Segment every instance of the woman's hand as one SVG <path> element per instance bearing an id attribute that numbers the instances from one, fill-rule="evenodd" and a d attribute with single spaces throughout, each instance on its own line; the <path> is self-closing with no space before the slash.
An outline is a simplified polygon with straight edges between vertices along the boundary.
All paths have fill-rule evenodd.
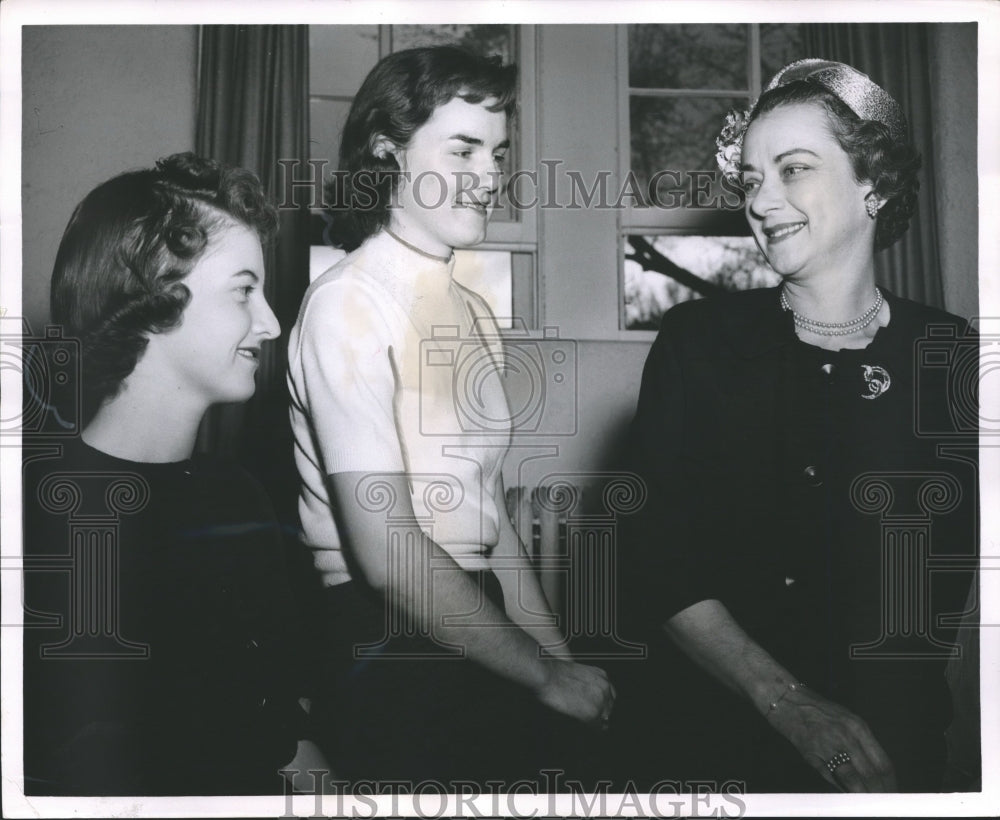
<path id="1" fill-rule="evenodd" d="M 863 720 L 845 708 L 801 686 L 791 687 L 787 683 L 796 679 L 743 630 L 720 601 L 710 599 L 701 601 L 674 615 L 665 626 L 667 633 L 688 656 L 724 684 L 745 697 L 763 713 L 773 728 L 789 740 L 803 757 L 827 782 L 846 791 L 857 792 L 895 791 L 896 783 L 892 763 Z M 826 764 L 842 752 L 851 758 L 831 771 Z"/>
<path id="2" fill-rule="evenodd" d="M 849 710 L 813 692 L 805 687 L 800 686 L 786 692 L 766 716 L 771 726 L 788 739 L 808 763 L 829 783 L 848 792 L 891 792 L 897 790 L 895 775 L 891 761 L 864 721 Z M 851 759 L 839 765 L 831 772 L 826 764 L 840 753 L 846 753 Z"/>
<path id="3" fill-rule="evenodd" d="M 540 701 L 556 711 L 582 721 L 602 726 L 609 718 L 615 694 L 604 670 L 542 655 L 539 642 L 523 628 L 489 628 L 513 626 L 511 621 L 481 590 L 468 573 L 462 572 L 451 556 L 419 529 L 411 505 L 406 474 L 381 474 L 380 481 L 397 502 L 397 520 L 405 523 L 414 544 L 423 541 L 427 549 L 426 559 L 436 571 L 425 573 L 425 583 L 401 583 L 389 569 L 385 513 L 368 510 L 356 502 L 356 491 L 368 474 L 356 472 L 329 475 L 331 499 L 343 545 L 368 585 L 385 595 L 391 595 L 416 624 L 443 644 L 462 647 L 469 658 L 485 668 L 534 692 Z M 447 614 L 476 612 L 480 626 L 448 622 Z M 558 645 L 562 637 L 552 628 L 545 636 Z M 507 589 L 504 594 L 517 595 L 517 585 Z M 537 614 L 552 617 L 543 604 Z"/>
<path id="4" fill-rule="evenodd" d="M 548 673 L 542 686 L 535 691 L 540 702 L 558 712 L 600 729 L 607 729 L 616 696 L 615 690 L 603 669 L 566 660 L 551 658 L 545 661 Z"/>

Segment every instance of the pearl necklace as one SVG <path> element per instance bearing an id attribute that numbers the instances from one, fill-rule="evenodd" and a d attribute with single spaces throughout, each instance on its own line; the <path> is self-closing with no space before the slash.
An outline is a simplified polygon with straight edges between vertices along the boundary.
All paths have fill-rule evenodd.
<path id="1" fill-rule="evenodd" d="M 883 304 L 883 295 L 880 289 L 875 287 L 876 298 L 872 306 L 861 316 L 845 322 L 833 323 L 823 322 L 805 317 L 793 310 L 789 302 L 784 287 L 780 293 L 780 303 L 783 311 L 791 311 L 795 325 L 814 334 L 828 336 L 844 336 L 851 335 L 865 328 L 872 323 L 878 314 Z"/>

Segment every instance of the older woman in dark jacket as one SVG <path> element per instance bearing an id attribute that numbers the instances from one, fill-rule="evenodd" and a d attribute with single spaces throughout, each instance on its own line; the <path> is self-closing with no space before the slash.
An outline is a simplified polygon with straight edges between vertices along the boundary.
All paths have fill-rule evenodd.
<path id="1" fill-rule="evenodd" d="M 974 397 L 949 392 L 949 378 L 976 359 L 976 345 L 960 318 L 895 296 L 875 284 L 874 253 L 900 238 L 915 207 L 917 156 L 907 140 L 905 118 L 895 101 L 868 77 L 843 64 L 806 59 L 782 69 L 747 115 L 731 115 L 720 141 L 720 164 L 742 183 L 751 231 L 782 285 L 683 304 L 669 311 L 649 355 L 633 429 L 632 459 L 657 501 L 640 521 L 639 553 L 627 560 L 643 574 L 645 618 L 664 627 L 686 658 L 662 701 L 687 715 L 701 736 L 713 738 L 698 775 L 734 777 L 755 791 L 932 791 L 940 788 L 950 704 L 942 670 L 954 647 L 940 616 L 961 611 L 969 581 L 968 569 L 976 554 L 976 426 L 961 425 L 962 402 L 975 413 Z"/>

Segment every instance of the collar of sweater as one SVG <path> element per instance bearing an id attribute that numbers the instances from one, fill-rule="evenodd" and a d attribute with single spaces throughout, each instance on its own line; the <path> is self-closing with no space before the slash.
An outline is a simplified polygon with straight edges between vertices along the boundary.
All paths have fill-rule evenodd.
<path id="1" fill-rule="evenodd" d="M 450 292 L 455 261 L 454 252 L 448 260 L 426 254 L 401 241 L 383 229 L 365 242 L 366 271 L 405 304 L 447 296 Z"/>

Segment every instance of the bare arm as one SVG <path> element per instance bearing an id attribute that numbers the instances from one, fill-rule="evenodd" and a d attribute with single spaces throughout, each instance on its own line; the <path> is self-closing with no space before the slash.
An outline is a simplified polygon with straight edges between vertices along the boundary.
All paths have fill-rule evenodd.
<path id="1" fill-rule="evenodd" d="M 503 482 L 499 479 L 494 497 L 500 516 L 499 539 L 490 556 L 491 567 L 503 587 L 507 616 L 552 654 L 568 658 L 570 654 L 556 620 L 542 589 L 525 547 L 506 514 L 505 497 Z"/>
<path id="2" fill-rule="evenodd" d="M 664 626 L 668 635 L 696 663 L 725 685 L 748 700 L 768 721 L 772 727 L 790 741 L 809 764 L 830 783 L 851 792 L 880 792 L 897 790 L 891 762 L 863 720 L 848 710 L 804 687 L 791 688 L 788 684 L 797 684 L 797 680 L 747 634 L 719 600 L 703 600 L 674 615 Z M 849 753 L 852 761 L 836 768 L 836 779 L 825 763 L 840 751 Z"/>
<path id="3" fill-rule="evenodd" d="M 440 642 L 462 646 L 471 659 L 497 674 L 531 689 L 545 705 L 588 723 L 607 715 L 614 696 L 603 670 L 542 658 L 538 644 L 528 633 L 514 625 L 491 601 L 484 599 L 476 582 L 455 563 L 449 554 L 421 531 L 413 515 L 406 475 L 401 473 L 381 477 L 396 495 L 393 528 L 402 528 L 413 543 L 422 542 L 435 572 L 426 574 L 429 584 L 398 584 L 398 578 L 389 571 L 386 519 L 384 513 L 370 511 L 356 501 L 356 489 L 367 476 L 363 471 L 329 475 L 331 501 L 344 546 L 370 586 L 389 597 Z M 488 624 L 487 628 L 445 623 L 444 615 L 477 611 L 480 623 Z"/>

